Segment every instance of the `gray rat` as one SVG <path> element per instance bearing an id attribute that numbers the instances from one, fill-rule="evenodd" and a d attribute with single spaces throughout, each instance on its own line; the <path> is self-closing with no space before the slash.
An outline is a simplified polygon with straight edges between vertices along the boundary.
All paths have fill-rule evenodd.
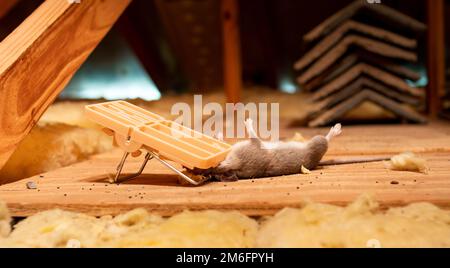
<path id="1" fill-rule="evenodd" d="M 253 128 L 253 123 L 251 119 L 247 119 L 245 125 L 250 137 L 248 140 L 236 143 L 228 154 L 225 160 L 216 167 L 205 170 L 199 169 L 191 170 L 195 174 L 213 177 L 222 181 L 235 181 L 239 179 L 265 177 L 286 175 L 300 173 L 302 165 L 308 169 L 314 169 L 327 151 L 329 142 L 334 137 L 341 133 L 341 125 L 337 124 L 331 128 L 329 132 L 326 136 L 318 135 L 306 142 L 291 141 L 287 142 L 264 142 L 257 136 Z"/>

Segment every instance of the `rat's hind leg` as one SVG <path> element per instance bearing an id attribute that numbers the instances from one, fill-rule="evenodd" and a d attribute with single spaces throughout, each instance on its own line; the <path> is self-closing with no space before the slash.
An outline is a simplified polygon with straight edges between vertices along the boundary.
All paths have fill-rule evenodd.
<path id="1" fill-rule="evenodd" d="M 259 139 L 259 138 L 256 133 L 253 127 L 253 120 L 249 118 L 245 120 L 245 126 L 250 138 L 253 139 Z"/>
<path id="2" fill-rule="evenodd" d="M 333 138 L 341 134 L 342 132 L 341 128 L 341 124 L 339 123 L 337 124 L 331 128 L 329 132 L 326 136 L 326 138 L 328 142 Z"/>

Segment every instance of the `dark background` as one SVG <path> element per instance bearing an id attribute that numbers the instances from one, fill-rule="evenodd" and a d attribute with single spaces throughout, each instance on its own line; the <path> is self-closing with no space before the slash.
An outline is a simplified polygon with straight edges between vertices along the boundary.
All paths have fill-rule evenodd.
<path id="1" fill-rule="evenodd" d="M 114 39 L 116 35 L 120 35 L 132 49 L 159 89 L 162 93 L 169 92 L 203 91 L 222 86 L 222 36 L 219 12 L 220 0 L 134 0 L 107 38 Z M 298 59 L 307 48 L 302 44 L 302 36 L 335 12 L 352 2 L 351 0 L 315 0 L 311 1 L 291 0 L 239 0 L 240 14 L 239 18 L 242 58 L 243 78 L 246 85 L 261 85 L 278 88 L 282 81 L 294 82 L 296 76 L 292 68 L 293 62 Z M 22 0 L 9 14 L 0 20 L 0 41 L 40 4 L 43 0 Z M 390 6 L 422 22 L 426 22 L 426 0 L 382 0 L 382 4 Z M 421 57 L 421 63 L 426 62 L 423 58 L 426 48 L 423 41 L 426 36 L 421 36 L 419 50 Z M 446 13 L 450 13 L 450 6 L 447 2 Z M 84 64 L 92 64 L 91 59 Z M 115 60 L 106 58 L 102 61 Z M 97 50 L 103 49 L 101 44 Z"/>

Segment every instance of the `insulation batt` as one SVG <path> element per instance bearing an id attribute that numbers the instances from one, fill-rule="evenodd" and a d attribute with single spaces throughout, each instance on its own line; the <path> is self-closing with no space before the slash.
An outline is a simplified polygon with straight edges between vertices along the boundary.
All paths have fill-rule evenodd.
<path id="1" fill-rule="evenodd" d="M 39 123 L 25 138 L 0 172 L 0 178 L 8 180 L 28 177 L 51 170 L 62 167 L 87 159 L 89 156 L 111 150 L 113 146 L 110 138 L 101 131 L 95 129 L 91 129 L 60 123 Z"/>
<path id="2" fill-rule="evenodd" d="M 10 233 L 11 229 L 10 223 L 11 219 L 9 212 L 4 202 L 0 201 L 0 238 L 5 237 Z"/>
<path id="3" fill-rule="evenodd" d="M 362 196 L 353 203 L 346 207 L 341 207 L 323 204 L 311 203 L 300 209 L 285 208 L 269 219 L 262 223 L 258 236 L 256 244 L 261 247 L 325 247 L 329 248 L 368 247 L 450 247 L 450 211 L 442 210 L 429 203 L 416 203 L 403 207 L 391 208 L 385 212 L 380 212 L 377 203 L 367 196 Z"/>
<path id="4" fill-rule="evenodd" d="M 450 247 L 450 211 L 441 209 L 429 203 L 416 203 L 403 207 L 391 208 L 386 211 L 380 210 L 377 203 L 370 196 L 364 195 L 346 207 L 307 202 L 301 209 L 285 208 L 273 216 L 257 220 L 248 217 L 238 212 L 224 212 L 208 210 L 198 212 L 186 211 L 168 218 L 150 214 L 145 209 L 136 209 L 115 217 L 108 216 L 97 218 L 78 213 L 56 210 L 45 211 L 34 215 L 16 224 L 11 234 L 0 241 L 0 247 L 73 247 L 74 245 L 82 247 L 250 247 Z"/>
<path id="5" fill-rule="evenodd" d="M 415 153 L 410 152 L 406 152 L 392 157 L 389 163 L 389 167 L 394 170 L 405 171 L 413 171 L 425 173 L 427 170 L 426 164 L 426 160 L 419 157 L 414 154 Z"/>
<path id="6" fill-rule="evenodd" d="M 169 218 L 164 218 L 154 215 L 150 215 L 145 209 L 136 209 L 113 218 L 109 217 L 96 218 L 87 215 L 59 210 L 52 210 L 39 213 L 24 220 L 17 224 L 14 230 L 8 238 L 0 241 L 0 247 L 66 247 L 74 241 L 79 241 L 80 247 L 223 247 L 254 247 L 258 225 L 256 221 L 236 212 L 203 211 L 199 212 L 186 211 Z"/>

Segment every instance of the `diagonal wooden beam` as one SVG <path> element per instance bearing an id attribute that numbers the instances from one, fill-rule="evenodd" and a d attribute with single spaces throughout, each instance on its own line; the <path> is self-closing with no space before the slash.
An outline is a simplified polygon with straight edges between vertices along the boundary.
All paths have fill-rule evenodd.
<path id="1" fill-rule="evenodd" d="M 111 1 L 95 0 L 83 1 L 72 4 L 68 1 L 54 0 L 46 0 L 17 28 L 0 44 L 0 141 L 0 168 L 4 165 L 21 140 L 27 135 L 43 113 L 70 80 L 76 71 L 106 34 L 128 5 L 131 0 L 117 0 Z"/>
<path id="2" fill-rule="evenodd" d="M 325 112 L 307 124 L 311 127 L 323 126 L 328 124 L 337 120 L 343 116 L 348 112 L 353 109 L 357 106 L 365 101 L 370 101 L 378 105 L 400 117 L 416 123 L 426 123 L 427 119 L 423 116 L 417 112 L 404 106 L 370 89 L 365 89 L 354 95 L 350 97 L 344 101 L 330 109 Z"/>
<path id="3" fill-rule="evenodd" d="M 343 38 L 347 33 L 352 32 L 359 33 L 391 43 L 405 48 L 412 49 L 417 48 L 417 41 L 413 39 L 407 38 L 392 32 L 376 27 L 351 20 L 345 22 L 316 45 L 294 64 L 294 69 L 299 70 L 303 69 L 309 65 L 325 53 Z"/>
<path id="4" fill-rule="evenodd" d="M 403 92 L 416 97 L 424 97 L 424 90 L 420 88 L 414 88 L 410 86 L 403 80 L 393 75 L 373 66 L 363 63 L 359 63 L 347 71 L 316 91 L 312 97 L 314 101 L 321 99 L 341 89 L 357 78 L 362 75 L 366 75 L 370 77 L 394 88 L 401 92 Z"/>
<path id="5" fill-rule="evenodd" d="M 386 43 L 363 37 L 355 35 L 349 35 L 344 38 L 318 60 L 300 76 L 298 77 L 297 81 L 303 85 L 321 73 L 333 64 L 339 59 L 352 47 L 357 47 L 381 56 L 413 62 L 417 61 L 417 55 L 414 53 L 391 45 Z"/>

